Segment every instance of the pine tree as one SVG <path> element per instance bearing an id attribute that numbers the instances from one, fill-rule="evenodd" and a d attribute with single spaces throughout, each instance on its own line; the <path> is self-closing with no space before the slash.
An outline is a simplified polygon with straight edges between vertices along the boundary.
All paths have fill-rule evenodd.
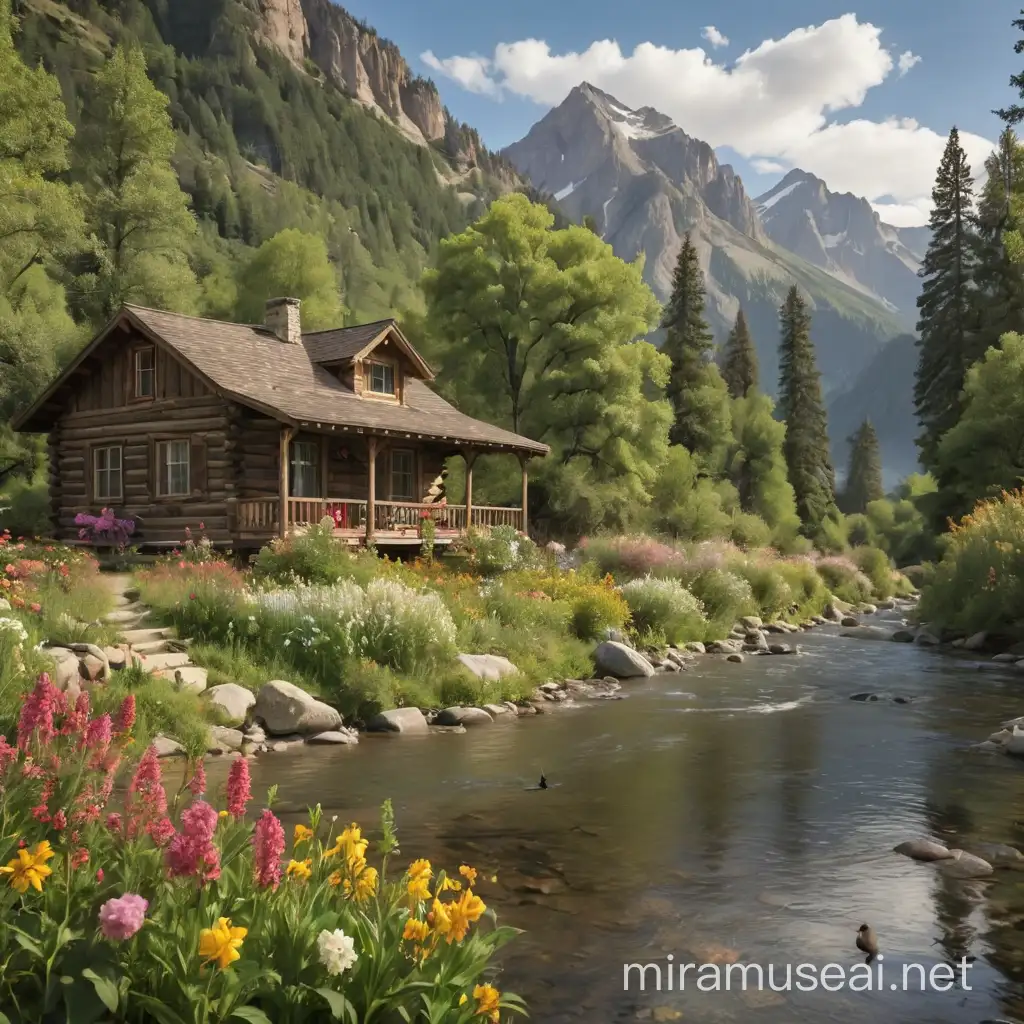
<path id="1" fill-rule="evenodd" d="M 921 271 L 923 286 L 918 301 L 919 358 L 915 386 L 915 406 L 922 431 L 917 441 L 925 469 L 932 469 L 940 437 L 957 422 L 960 412 L 960 398 L 967 370 L 981 353 L 977 351 L 977 308 L 972 294 L 976 244 L 971 172 L 955 126 L 951 131 L 932 193 L 933 208 L 930 219 L 932 236 Z"/>
<path id="2" fill-rule="evenodd" d="M 810 337 L 810 316 L 797 287 L 792 286 L 780 311 L 781 337 L 779 360 L 780 366 L 779 411 L 786 424 L 784 451 L 790 481 L 796 496 L 797 508 L 805 533 L 813 534 L 834 505 L 835 483 L 830 454 L 826 415 L 813 344 Z"/>
<path id="3" fill-rule="evenodd" d="M 671 294 L 663 313 L 661 327 L 667 331 L 662 351 L 671 360 L 671 373 L 666 391 L 674 413 L 674 421 L 670 433 L 672 443 L 682 445 L 699 458 L 707 458 L 718 443 L 709 420 L 706 397 L 703 393 L 708 384 L 708 366 L 712 351 L 713 339 L 704 318 L 705 286 L 696 248 L 688 232 L 684 238 L 676 263 Z"/>
<path id="4" fill-rule="evenodd" d="M 745 398 L 750 392 L 758 387 L 759 373 L 756 351 L 753 345 L 743 310 L 740 308 L 725 345 L 723 355 L 722 374 L 732 398 Z"/>
<path id="5" fill-rule="evenodd" d="M 866 512 L 868 503 L 884 498 L 880 450 L 877 434 L 869 420 L 865 419 L 849 440 L 850 448 L 850 459 L 846 482 L 842 497 L 843 511 L 849 514 Z"/>
<path id="6" fill-rule="evenodd" d="M 1010 126 L 1020 123 L 1024 118 L 1024 106 L 1017 104 L 993 112 Z M 1019 96 L 1024 99 L 1024 73 L 1019 73 L 1011 76 L 1010 81 L 1010 86 L 1017 90 Z M 1012 22 L 1013 27 L 1024 33 L 1024 17 Z M 1020 39 L 1014 46 L 1015 52 L 1019 54 L 1024 52 L 1024 39 Z M 1020 12 L 1024 15 L 1024 9 Z"/>

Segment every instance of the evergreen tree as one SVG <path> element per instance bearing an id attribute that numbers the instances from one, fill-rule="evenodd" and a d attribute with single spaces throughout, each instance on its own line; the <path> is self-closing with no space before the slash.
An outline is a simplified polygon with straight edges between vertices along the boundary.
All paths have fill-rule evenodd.
<path id="1" fill-rule="evenodd" d="M 1013 103 L 1010 107 L 1001 109 L 994 112 L 1010 126 L 1020 123 L 1024 118 L 1024 106 Z M 1010 86 L 1017 90 L 1019 96 L 1024 99 L 1024 72 L 1010 76 Z M 1012 22 L 1013 27 L 1024 33 L 1024 17 Z M 1019 54 L 1024 52 L 1024 37 L 1014 45 L 1015 52 Z M 1024 9 L 1020 12 L 1024 15 Z"/>
<path id="2" fill-rule="evenodd" d="M 975 226 L 971 172 L 955 126 L 951 131 L 932 193 L 933 208 L 930 219 L 931 238 L 921 271 L 923 286 L 918 301 L 919 358 L 915 386 L 915 407 L 922 430 L 918 440 L 922 463 L 926 469 L 934 468 L 937 446 L 943 434 L 959 420 L 960 398 L 966 372 L 978 356 L 976 304 L 972 292 L 972 274 L 975 263 Z"/>
<path id="3" fill-rule="evenodd" d="M 850 440 L 850 459 L 846 482 L 842 497 L 843 511 L 848 514 L 866 512 L 868 504 L 884 497 L 880 451 L 877 434 L 869 420 L 865 419 Z"/>
<path id="4" fill-rule="evenodd" d="M 724 348 L 722 374 L 730 395 L 734 399 L 745 398 L 750 392 L 758 387 L 759 372 L 756 351 L 753 345 L 743 310 L 740 307 Z"/>
<path id="5" fill-rule="evenodd" d="M 810 329 L 811 320 L 803 299 L 795 285 L 790 290 L 780 311 L 781 321 L 779 411 L 786 424 L 784 451 L 790 482 L 796 495 L 797 511 L 806 534 L 812 534 L 817 530 L 834 504 L 835 480 L 830 456 L 827 420 Z"/>
<path id="6" fill-rule="evenodd" d="M 196 224 L 170 162 L 177 140 L 167 111 L 168 99 L 149 80 L 141 49 L 118 47 L 96 75 L 84 110 L 84 126 L 77 140 L 78 165 L 86 193 L 86 224 L 95 240 L 94 260 L 78 280 L 83 310 L 96 324 L 104 322 L 126 301 L 189 312 L 196 307 L 197 285 L 187 258 L 194 240 Z"/>
<path id="7" fill-rule="evenodd" d="M 674 270 L 672 292 L 663 312 L 661 326 L 667 333 L 661 350 L 672 362 L 667 394 L 675 416 L 670 435 L 671 442 L 686 448 L 699 459 L 708 459 L 719 441 L 715 433 L 715 411 L 720 403 L 708 401 L 709 363 L 713 346 L 713 339 L 704 318 L 705 288 L 696 248 L 688 232 L 684 237 Z"/>

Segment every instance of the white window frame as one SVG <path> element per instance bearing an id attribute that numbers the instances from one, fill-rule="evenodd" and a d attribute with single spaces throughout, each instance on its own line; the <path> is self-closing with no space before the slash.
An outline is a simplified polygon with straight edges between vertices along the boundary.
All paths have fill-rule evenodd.
<path id="1" fill-rule="evenodd" d="M 119 445 L 111 445 L 93 448 L 93 496 L 96 500 L 107 501 L 123 501 L 123 447 Z"/>
<path id="2" fill-rule="evenodd" d="M 391 462 L 390 485 L 392 500 L 413 502 L 417 500 L 415 492 L 416 482 L 416 452 L 411 449 L 393 449 L 391 453 Z M 395 462 L 397 456 L 407 456 L 409 460 L 409 469 L 408 474 L 396 472 Z M 409 490 L 407 494 L 396 493 L 396 482 L 400 474 L 403 478 L 408 476 Z"/>
<path id="3" fill-rule="evenodd" d="M 371 393 L 379 395 L 393 396 L 397 395 L 396 384 L 396 369 L 392 364 L 378 361 L 370 361 L 368 367 L 368 373 L 369 389 Z M 377 370 L 381 370 L 381 388 L 376 387 L 375 374 Z M 390 375 L 390 391 L 388 387 L 388 375 Z"/>
<path id="4" fill-rule="evenodd" d="M 290 455 L 290 496 L 298 498 L 320 498 L 319 463 L 320 455 L 319 444 L 315 440 L 292 441 Z"/>
<path id="5" fill-rule="evenodd" d="M 154 346 L 146 346 L 134 350 L 133 368 L 134 372 L 134 399 L 150 399 L 155 398 L 156 370 L 156 355 Z M 144 355 L 148 356 L 150 360 L 150 366 L 141 366 L 141 360 Z M 148 392 L 143 389 L 144 380 L 148 380 Z"/>
<path id="6" fill-rule="evenodd" d="M 158 497 L 182 497 L 191 495 L 191 442 L 187 439 L 169 439 L 158 443 L 157 452 L 159 476 L 158 481 Z M 174 469 L 184 466 L 184 489 L 172 488 Z"/>

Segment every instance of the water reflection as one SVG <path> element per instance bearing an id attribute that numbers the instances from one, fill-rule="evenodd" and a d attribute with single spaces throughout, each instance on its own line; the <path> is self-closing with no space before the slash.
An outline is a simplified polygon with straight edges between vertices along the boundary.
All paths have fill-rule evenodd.
<path id="1" fill-rule="evenodd" d="M 750 660 L 739 666 L 708 660 L 689 673 L 630 685 L 627 697 L 453 736 L 366 740 L 356 749 L 319 748 L 254 761 L 254 786 L 279 785 L 281 803 L 295 814 L 319 800 L 327 814 L 371 824 L 384 797 L 393 798 L 404 852 L 452 865 L 465 860 L 499 877 L 481 891 L 503 920 L 527 930 L 504 957 L 502 984 L 528 997 L 536 1022 L 664 1020 L 734 1021 L 861 1023 L 870 1013 L 887 1024 L 957 1024 L 1024 1015 L 1024 872 L 999 872 L 993 882 L 962 883 L 891 853 L 893 845 L 915 835 L 934 835 L 952 844 L 1024 841 L 1024 774 L 1018 765 L 964 751 L 1001 720 L 1022 712 L 1013 679 L 908 646 L 841 640 L 824 632 L 805 638 L 805 657 Z M 623 992 L 622 969 L 625 962 L 742 961 L 757 963 L 859 963 L 853 937 L 863 920 L 873 925 L 895 978 L 905 962 L 950 963 L 975 955 L 970 992 L 763 993 Z M 848 695 L 869 688 L 914 697 L 910 705 L 851 703 Z M 527 792 L 543 770 L 557 788 Z"/>

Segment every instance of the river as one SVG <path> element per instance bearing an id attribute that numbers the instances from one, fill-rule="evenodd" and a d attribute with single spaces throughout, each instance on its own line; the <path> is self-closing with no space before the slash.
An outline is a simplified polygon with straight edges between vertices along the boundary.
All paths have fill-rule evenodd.
<path id="1" fill-rule="evenodd" d="M 966 750 L 1006 718 L 1024 714 L 1024 676 L 902 644 L 842 639 L 831 626 L 800 638 L 801 657 L 749 658 L 741 665 L 703 658 L 688 672 L 624 684 L 625 700 L 593 702 L 451 736 L 364 739 L 356 748 L 307 748 L 253 762 L 254 791 L 276 783 L 285 818 L 318 801 L 327 814 L 373 827 L 382 800 L 392 798 L 404 855 L 425 856 L 452 869 L 465 861 L 498 878 L 479 887 L 502 921 L 526 930 L 503 954 L 500 985 L 526 997 L 536 1022 L 689 1021 L 838 1022 L 863 1024 L 870 1014 L 885 1024 L 972 1024 L 991 1019 L 1024 1019 L 1024 872 L 999 871 L 991 883 L 957 882 L 891 851 L 903 839 L 930 835 L 954 847 L 981 841 L 1024 845 L 1024 763 Z M 683 992 L 640 990 L 637 978 L 624 992 L 623 964 L 728 960 L 775 965 L 777 984 L 787 964 L 860 964 L 854 933 L 866 921 L 876 930 L 885 961 L 882 991 L 736 992 L 698 992 L 692 973 Z M 911 992 L 891 991 L 907 964 L 958 964 L 964 955 L 977 958 L 966 971 L 966 987 L 921 994 L 918 971 L 910 969 Z M 908 704 L 852 702 L 851 693 L 885 690 L 915 698 Z M 529 791 L 543 771 L 554 785 L 545 791 Z"/>

